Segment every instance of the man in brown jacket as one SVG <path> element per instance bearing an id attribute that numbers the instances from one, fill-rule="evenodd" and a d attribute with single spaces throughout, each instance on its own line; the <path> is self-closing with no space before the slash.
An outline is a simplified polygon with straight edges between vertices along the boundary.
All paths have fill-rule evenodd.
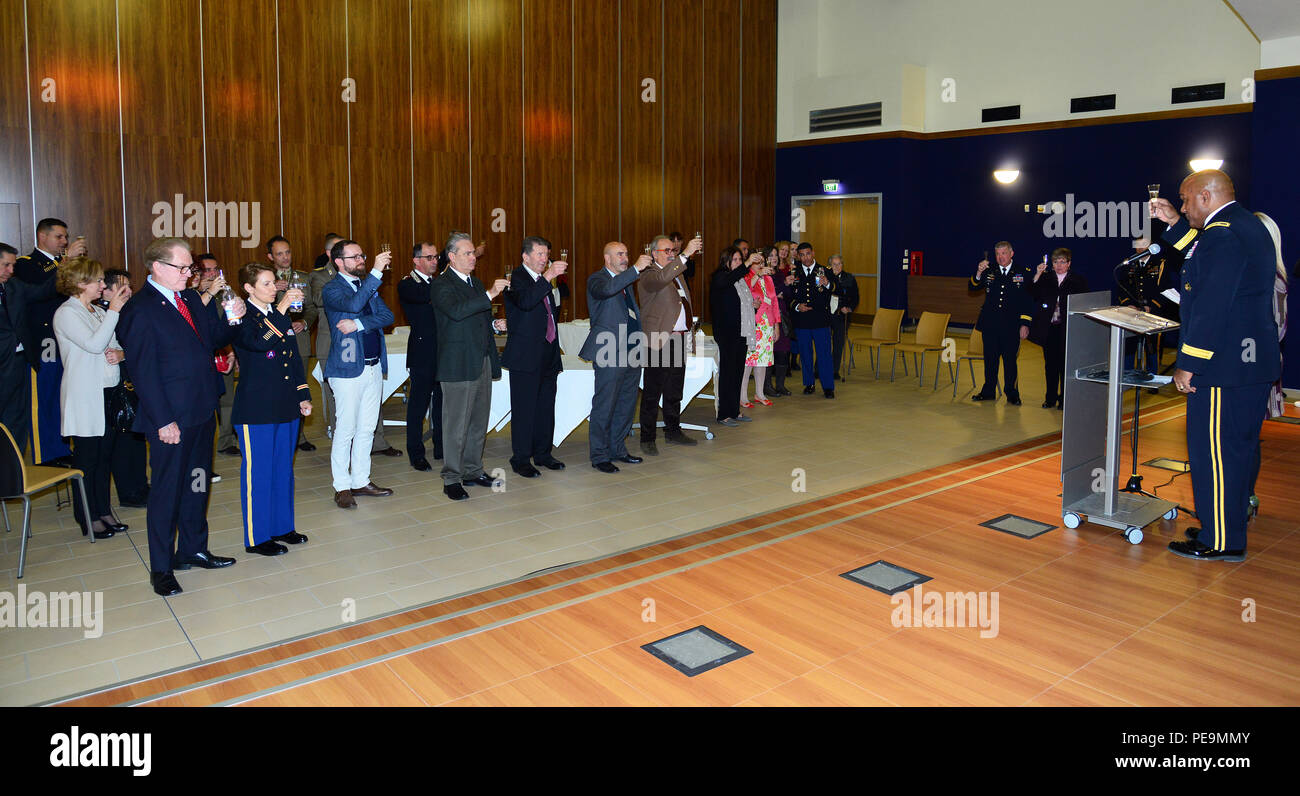
<path id="1" fill-rule="evenodd" d="M 702 239 L 698 236 L 689 241 L 679 256 L 675 254 L 675 247 L 667 236 L 660 235 L 650 244 L 654 265 L 645 269 L 637 281 L 638 299 L 642 313 L 642 327 L 650 342 L 648 360 L 643 372 L 643 389 L 640 413 L 640 443 L 642 451 L 648 455 L 658 455 L 656 443 L 659 404 L 662 397 L 665 439 L 672 444 L 693 445 L 697 442 L 683 433 L 679 422 L 686 364 L 687 338 L 694 330 L 695 313 L 690 292 L 683 274 L 692 256 L 702 249 Z"/>

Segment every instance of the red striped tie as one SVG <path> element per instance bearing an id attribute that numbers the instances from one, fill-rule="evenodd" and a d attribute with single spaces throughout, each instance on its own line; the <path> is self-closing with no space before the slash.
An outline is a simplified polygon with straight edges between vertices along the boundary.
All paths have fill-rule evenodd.
<path id="1" fill-rule="evenodd" d="M 193 330 L 197 336 L 198 332 L 188 307 L 182 299 L 181 294 L 174 292 L 176 306 L 180 313 Z"/>

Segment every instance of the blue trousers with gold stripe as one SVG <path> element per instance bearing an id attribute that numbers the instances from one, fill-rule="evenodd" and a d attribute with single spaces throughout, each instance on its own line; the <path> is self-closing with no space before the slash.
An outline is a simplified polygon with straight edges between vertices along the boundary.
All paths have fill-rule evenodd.
<path id="1" fill-rule="evenodd" d="M 1240 550 L 1246 548 L 1246 529 L 1255 458 L 1270 385 L 1261 383 L 1241 386 L 1223 387 L 1201 386 L 1187 396 L 1186 435 L 1196 512 L 1201 522 L 1201 531 L 1196 540 L 1217 550 Z"/>
<path id="2" fill-rule="evenodd" d="M 70 455 L 72 450 L 61 434 L 60 388 L 63 371 L 61 360 L 42 361 L 31 383 L 32 395 L 32 407 L 31 414 L 33 449 L 33 462 L 39 464 Z"/>
<path id="3" fill-rule="evenodd" d="M 294 483 L 293 460 L 298 437 L 299 419 L 284 423 L 248 425 L 236 425 L 235 430 L 242 453 L 240 489 L 245 545 L 253 546 L 295 530 L 294 509 Z"/>

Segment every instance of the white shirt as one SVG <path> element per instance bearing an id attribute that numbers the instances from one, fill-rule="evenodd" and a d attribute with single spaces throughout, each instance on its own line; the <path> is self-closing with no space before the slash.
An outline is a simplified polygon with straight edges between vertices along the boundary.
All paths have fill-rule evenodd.
<path id="1" fill-rule="evenodd" d="M 36 250 L 41 253 L 51 260 L 58 261 L 58 257 L 57 256 L 38 247 L 36 247 Z"/>
<path id="2" fill-rule="evenodd" d="M 180 291 L 173 291 L 165 288 L 154 280 L 151 274 L 147 279 L 147 283 L 151 285 L 166 298 L 173 307 L 179 309 L 176 304 L 175 295 Z"/>
<path id="3" fill-rule="evenodd" d="M 354 290 L 359 292 L 359 287 L 360 279 L 347 273 L 339 272 L 339 274 L 347 280 Z M 369 274 L 382 281 L 382 276 L 383 272 L 377 269 L 372 269 Z M 353 319 L 358 331 L 364 331 L 365 327 L 359 318 Z"/>
<path id="4" fill-rule="evenodd" d="M 1208 215 L 1203 223 L 1202 228 L 1203 229 L 1208 226 L 1212 219 L 1224 208 L 1231 204 L 1235 203 L 1235 200 L 1231 200 L 1213 211 Z"/>

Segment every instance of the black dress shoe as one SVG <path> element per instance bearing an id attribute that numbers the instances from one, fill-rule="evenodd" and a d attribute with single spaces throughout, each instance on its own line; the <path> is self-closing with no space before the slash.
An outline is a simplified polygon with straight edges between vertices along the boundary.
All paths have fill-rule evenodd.
<path id="1" fill-rule="evenodd" d="M 632 464 L 638 464 L 643 462 L 643 458 L 634 456 L 628 454 L 623 456 L 617 457 L 613 460 Z"/>
<path id="2" fill-rule="evenodd" d="M 467 500 L 469 496 L 461 484 L 450 484 L 443 487 L 443 491 L 446 496 L 453 500 Z"/>
<path id="3" fill-rule="evenodd" d="M 418 471 L 429 471 L 433 468 L 426 458 L 421 458 L 416 460 L 411 461 L 411 467 Z"/>
<path id="4" fill-rule="evenodd" d="M 835 399 L 835 390 L 824 390 L 824 397 L 828 399 Z"/>
<path id="5" fill-rule="evenodd" d="M 1211 560 L 1233 562 L 1243 562 L 1246 557 L 1244 549 L 1226 550 L 1217 550 L 1206 545 L 1196 539 L 1188 541 L 1176 541 L 1169 543 L 1168 548 L 1171 552 L 1179 556 L 1196 560 Z"/>
<path id="6" fill-rule="evenodd" d="M 436 460 L 443 460 L 444 457 L 442 449 L 436 448 L 434 451 L 433 458 Z"/>
<path id="7" fill-rule="evenodd" d="M 592 463 L 593 468 L 605 473 L 615 473 L 619 472 L 619 468 L 610 462 Z"/>
<path id="8" fill-rule="evenodd" d="M 535 478 L 540 476 L 540 472 L 530 464 L 525 464 L 521 466 L 516 466 L 512 465 L 512 470 L 517 474 L 525 478 Z"/>
<path id="9" fill-rule="evenodd" d="M 173 561 L 173 570 L 188 570 L 195 566 L 206 569 L 214 569 L 227 567 L 232 565 L 237 561 L 233 558 L 217 556 L 208 551 L 202 551 L 191 556 L 174 556 Z"/>
<path id="10" fill-rule="evenodd" d="M 254 553 L 266 556 L 275 556 L 287 553 L 288 547 L 269 540 L 253 546 L 246 546 L 246 553 Z"/>
<path id="11" fill-rule="evenodd" d="M 220 450 L 219 453 L 231 456 L 242 456 L 240 449 L 237 446 L 231 445 Z"/>
<path id="12" fill-rule="evenodd" d="M 1018 406 L 1022 404 L 1022 402 L 1019 397 L 1009 397 L 1007 401 L 1008 404 Z"/>
<path id="13" fill-rule="evenodd" d="M 697 440 L 688 436 L 683 432 L 679 431 L 675 433 L 665 433 L 665 439 L 667 443 L 676 445 L 693 446 L 697 444 Z"/>
<path id="14" fill-rule="evenodd" d="M 101 517 L 100 521 L 106 529 L 109 529 L 117 533 L 121 533 L 125 532 L 130 528 L 126 524 L 116 521 L 110 517 L 109 518 Z"/>
<path id="15" fill-rule="evenodd" d="M 1049 409 L 1054 407 L 1056 401 L 1049 400 L 1042 403 L 1042 408 Z"/>
<path id="16" fill-rule="evenodd" d="M 156 594 L 166 597 L 176 595 L 182 593 L 182 589 L 176 580 L 172 572 L 151 572 L 151 583 Z"/>
<path id="17" fill-rule="evenodd" d="M 481 473 L 480 476 L 473 479 L 462 480 L 462 484 L 466 486 L 474 485 L 491 488 L 498 482 L 493 478 L 485 473 Z"/>
<path id="18" fill-rule="evenodd" d="M 815 390 L 813 386 L 805 386 L 803 390 L 803 394 L 808 395 L 814 394 Z"/>
<path id="19" fill-rule="evenodd" d="M 305 440 L 297 446 L 299 450 L 307 452 L 314 451 L 317 449 L 315 445 L 309 441 Z"/>
<path id="20" fill-rule="evenodd" d="M 981 393 L 979 393 L 972 396 L 972 400 L 977 402 L 982 401 L 991 401 L 995 399 L 995 395 L 988 395 Z"/>
<path id="21" fill-rule="evenodd" d="M 640 444 L 640 448 L 643 453 L 650 456 L 657 456 L 659 453 L 656 442 L 653 440 L 648 441 L 642 441 Z"/>
<path id="22" fill-rule="evenodd" d="M 110 528 L 106 528 L 102 530 L 93 530 L 94 538 L 97 540 L 102 540 L 111 538 L 116 535 L 116 531 Z M 84 536 L 88 535 L 86 530 L 83 526 L 82 531 Z"/>
<path id="23" fill-rule="evenodd" d="M 309 540 L 306 535 L 299 533 L 295 530 L 285 534 L 271 536 L 273 541 L 280 542 L 286 544 L 296 544 L 305 543 Z"/>
<path id="24" fill-rule="evenodd" d="M 559 471 L 565 469 L 565 464 L 553 458 L 545 461 L 538 462 L 536 463 L 554 471 Z"/>
<path id="25" fill-rule="evenodd" d="M 391 446 L 385 449 L 376 451 L 372 451 L 372 456 L 377 455 L 382 455 L 392 457 L 396 457 L 402 455 L 402 451 Z"/>

